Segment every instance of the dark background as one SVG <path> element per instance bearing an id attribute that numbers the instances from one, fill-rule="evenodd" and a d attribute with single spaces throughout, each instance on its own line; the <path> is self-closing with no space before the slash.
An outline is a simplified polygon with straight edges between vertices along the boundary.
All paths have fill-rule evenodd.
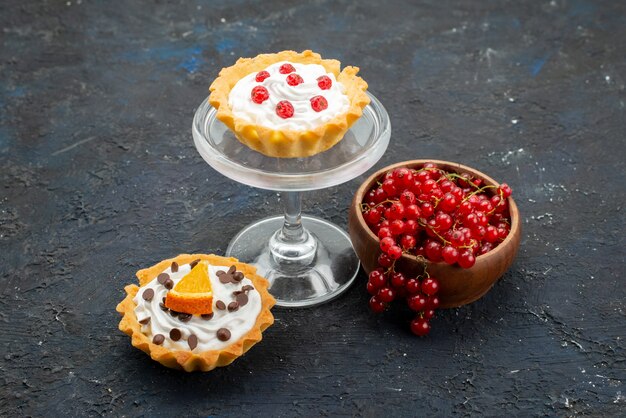
<path id="1" fill-rule="evenodd" d="M 624 272 L 626 9 L 624 2 L 578 0 L 381 2 L 377 0 L 294 2 L 120 2 L 75 0 L 40 2 L 3 1 L 0 7 L 0 167 L 0 416 L 141 415 L 367 415 L 576 415 L 617 416 L 626 412 L 626 314 Z M 197 154 L 191 139 L 191 119 L 217 72 L 238 58 L 287 49 L 310 49 L 358 67 L 390 114 L 393 131 L 389 149 L 376 168 L 405 159 L 436 158 L 465 163 L 511 185 L 523 217 L 524 239 L 515 265 L 485 297 L 469 306 L 439 312 L 429 338 L 412 337 L 402 310 L 376 316 L 368 312 L 364 273 L 342 298 L 311 310 L 275 310 L 276 321 L 259 345 L 229 367 L 207 373 L 186 374 L 164 368 L 133 347 L 117 327 L 116 305 L 123 297 L 123 286 L 134 281 L 135 271 L 181 252 L 223 252 L 232 236 L 252 220 L 281 212 L 276 194 L 239 185 L 212 170 Z M 304 211 L 346 226 L 349 201 L 366 174 L 349 183 L 305 196 Z"/>

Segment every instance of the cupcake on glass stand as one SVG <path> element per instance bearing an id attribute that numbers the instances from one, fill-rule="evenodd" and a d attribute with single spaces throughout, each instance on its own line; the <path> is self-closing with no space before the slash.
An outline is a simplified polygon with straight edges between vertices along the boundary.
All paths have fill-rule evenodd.
<path id="1" fill-rule="evenodd" d="M 357 75 L 359 68 L 347 67 L 341 70 L 339 61 L 323 59 L 313 52 L 284 51 L 276 54 L 262 54 L 252 59 L 239 59 L 235 65 L 224 69 L 210 87 L 211 95 L 198 107 L 193 122 L 193 135 L 196 148 L 208 164 L 227 177 L 249 186 L 281 192 L 285 215 L 259 220 L 241 230 L 230 242 L 226 254 L 256 267 L 259 274 L 269 279 L 271 292 L 279 306 L 299 307 L 316 305 L 332 299 L 347 289 L 358 273 L 359 263 L 348 236 L 341 228 L 323 219 L 301 215 L 302 192 L 327 188 L 346 182 L 360 175 L 374 165 L 386 151 L 391 131 L 389 118 L 383 106 L 367 89 L 367 83 Z"/>

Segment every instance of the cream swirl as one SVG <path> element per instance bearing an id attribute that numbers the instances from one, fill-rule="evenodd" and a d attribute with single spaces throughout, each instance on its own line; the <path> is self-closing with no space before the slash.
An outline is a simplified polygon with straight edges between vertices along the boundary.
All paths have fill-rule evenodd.
<path id="1" fill-rule="evenodd" d="M 229 97 L 229 104 L 235 116 L 253 124 L 277 130 L 286 129 L 299 131 L 310 130 L 327 123 L 336 116 L 347 112 L 350 104 L 349 100 L 345 93 L 345 87 L 335 77 L 333 73 L 327 73 L 323 66 L 316 64 L 308 64 L 290 63 L 295 69 L 294 73 L 286 74 L 280 73 L 279 68 L 287 61 L 283 61 L 271 65 L 264 70 L 271 75 L 261 82 L 256 81 L 257 72 L 251 73 L 239 80 L 231 90 Z M 294 113 L 292 117 L 284 119 L 276 114 L 276 105 L 282 100 L 287 100 L 293 105 Z M 264 86 L 269 93 L 269 98 L 260 104 L 253 102 L 251 98 L 252 89 L 257 86 Z M 316 96 L 324 96 L 329 106 L 321 111 L 317 112 L 312 108 L 310 99 Z M 332 80 L 332 86 L 326 90 L 319 89 L 317 78 L 324 75 Z M 295 86 L 289 85 L 286 80 L 288 76 L 295 73 L 304 79 L 302 83 Z"/>
<path id="2" fill-rule="evenodd" d="M 183 322 L 161 309 L 159 305 L 168 292 L 167 288 L 158 282 L 156 278 L 146 285 L 141 287 L 133 300 L 136 305 L 135 312 L 138 322 L 150 317 L 148 324 L 142 325 L 141 331 L 151 339 L 158 334 L 164 335 L 165 339 L 162 345 L 167 348 L 172 349 L 189 350 L 188 338 L 193 333 L 197 338 L 197 346 L 192 351 L 199 352 L 224 348 L 236 342 L 252 329 L 261 310 L 262 304 L 260 295 L 256 289 L 248 290 L 248 302 L 237 310 L 233 312 L 216 309 L 216 301 L 221 300 L 227 305 L 234 300 L 232 292 L 240 290 L 245 285 L 255 286 L 250 279 L 244 278 L 240 283 L 221 283 L 215 274 L 220 270 L 227 271 L 229 266 L 214 266 L 210 265 L 208 270 L 213 292 L 213 316 L 210 320 L 206 320 L 194 314 L 188 322 Z M 172 272 L 170 267 L 162 272 L 167 273 L 175 284 L 191 271 L 190 264 L 179 266 L 178 272 Z M 226 341 L 222 341 L 217 338 L 217 331 L 223 327 L 230 331 L 231 337 Z M 173 341 L 170 337 L 170 331 L 175 328 L 181 332 L 181 338 L 177 341 Z M 149 302 L 141 296 L 147 289 L 153 289 L 154 295 Z"/>

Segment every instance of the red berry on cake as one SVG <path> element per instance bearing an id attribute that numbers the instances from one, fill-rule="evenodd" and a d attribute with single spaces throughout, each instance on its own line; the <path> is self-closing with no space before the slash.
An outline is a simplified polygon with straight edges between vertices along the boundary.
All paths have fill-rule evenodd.
<path id="1" fill-rule="evenodd" d="M 292 64 L 286 63 L 282 65 L 281 65 L 279 69 L 279 72 L 282 74 L 288 74 L 295 71 L 295 69 Z"/>
<path id="2" fill-rule="evenodd" d="M 327 109 L 328 105 L 328 103 L 326 99 L 322 96 L 314 96 L 314 97 L 310 99 L 312 109 L 317 112 Z"/>
<path id="3" fill-rule="evenodd" d="M 280 101 L 276 106 L 276 112 L 278 116 L 284 119 L 291 118 L 294 114 L 294 108 L 292 104 L 288 101 L 284 100 L 285 101 Z"/>
<path id="4" fill-rule="evenodd" d="M 269 98 L 269 93 L 267 89 L 265 87 L 261 86 L 257 86 L 252 89 L 251 96 L 251 98 L 254 103 L 260 104 L 262 103 Z"/>
<path id="5" fill-rule="evenodd" d="M 329 76 L 324 75 L 319 77 L 318 76 L 317 80 L 319 88 L 323 90 L 327 90 L 331 88 L 332 86 L 332 81 Z"/>
<path id="6" fill-rule="evenodd" d="M 295 73 L 292 73 L 287 76 L 286 81 L 290 86 L 296 86 L 303 83 L 304 82 L 303 78 L 299 75 Z"/>
<path id="7" fill-rule="evenodd" d="M 270 76 L 269 72 L 265 71 L 261 71 L 256 75 L 255 80 L 255 81 L 259 82 L 263 82 L 266 78 L 270 77 Z"/>

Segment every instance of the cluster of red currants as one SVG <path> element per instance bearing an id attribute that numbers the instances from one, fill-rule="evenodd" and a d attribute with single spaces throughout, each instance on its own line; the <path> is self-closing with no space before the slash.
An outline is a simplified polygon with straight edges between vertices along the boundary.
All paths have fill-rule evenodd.
<path id="1" fill-rule="evenodd" d="M 367 289 L 371 295 L 370 308 L 375 312 L 382 312 L 394 300 L 404 298 L 410 309 L 418 313 L 411 325 L 411 330 L 418 335 L 426 335 L 430 330 L 429 321 L 434 315 L 440 301 L 436 295 L 440 283 L 425 272 L 422 277 L 410 278 L 395 270 L 395 261 L 405 254 L 421 257 L 432 262 L 444 262 L 451 265 L 456 264 L 462 268 L 473 267 L 477 257 L 490 251 L 506 238 L 510 230 L 510 218 L 507 199 L 511 194 L 511 188 L 504 183 L 497 186 L 485 185 L 482 179 L 463 173 L 446 172 L 433 163 L 426 163 L 421 169 L 398 168 L 388 171 L 374 188 L 367 193 L 362 204 L 362 214 L 369 227 L 379 237 L 381 253 L 378 259 L 379 267 L 370 273 Z"/>

